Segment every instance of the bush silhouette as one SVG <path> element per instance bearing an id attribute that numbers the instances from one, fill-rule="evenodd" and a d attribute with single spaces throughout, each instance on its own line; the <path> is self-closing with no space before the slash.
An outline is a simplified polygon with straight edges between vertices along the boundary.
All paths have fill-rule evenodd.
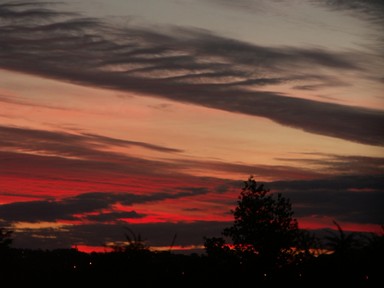
<path id="1" fill-rule="evenodd" d="M 12 244 L 13 240 L 12 236 L 13 232 L 12 230 L 7 230 L 6 228 L 0 227 L 0 250 L 2 250 L 10 248 L 11 244 Z"/>

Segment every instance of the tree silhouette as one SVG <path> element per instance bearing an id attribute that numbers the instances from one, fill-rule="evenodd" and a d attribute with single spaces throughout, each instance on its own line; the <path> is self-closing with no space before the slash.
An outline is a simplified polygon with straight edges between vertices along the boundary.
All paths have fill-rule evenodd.
<path id="1" fill-rule="evenodd" d="M 208 237 L 204 237 L 204 244 L 206 253 L 212 258 L 216 259 L 220 259 L 228 258 L 231 252 L 230 248 L 222 237 L 214 237 L 210 238 Z"/>
<path id="2" fill-rule="evenodd" d="M 247 181 L 244 181 L 244 186 L 240 194 L 236 209 L 231 211 L 234 217 L 234 225 L 224 229 L 223 235 L 231 238 L 235 249 L 241 254 L 255 256 L 262 263 L 263 267 L 271 269 L 277 268 L 288 263 L 292 258 L 294 254 L 294 249 L 300 232 L 297 220 L 293 218 L 293 212 L 290 200 L 284 197 L 279 192 L 276 196 L 270 193 L 270 190 L 265 188 L 263 184 L 258 184 L 254 178 L 250 176 Z"/>

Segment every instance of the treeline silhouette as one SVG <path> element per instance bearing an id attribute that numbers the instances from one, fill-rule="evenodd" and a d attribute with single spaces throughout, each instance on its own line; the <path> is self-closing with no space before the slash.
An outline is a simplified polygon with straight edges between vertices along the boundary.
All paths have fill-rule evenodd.
<path id="1" fill-rule="evenodd" d="M 182 254 L 171 251 L 154 251 L 137 235 L 129 227 L 125 235 L 127 244 L 113 247 L 113 251 L 86 253 L 73 249 L 37 250 L 12 248 L 12 231 L 5 228 L 0 228 L 0 283 L 8 283 L 12 285 L 38 285 L 42 287 L 64 287 L 82 285 L 91 286 L 156 287 L 160 286 L 171 287 L 248 287 L 323 287 L 327 285 L 343 287 L 383 287 L 384 267 L 384 226 L 381 234 L 348 233 L 334 220 L 336 230 L 327 233 L 322 237 L 298 228 L 298 222 L 293 216 L 290 200 L 279 194 L 273 194 L 261 184 L 257 183 L 252 176 L 245 182 L 240 194 L 237 207 L 233 210 L 234 221 L 232 226 L 224 229 L 220 237 L 204 238 L 205 253 Z"/>

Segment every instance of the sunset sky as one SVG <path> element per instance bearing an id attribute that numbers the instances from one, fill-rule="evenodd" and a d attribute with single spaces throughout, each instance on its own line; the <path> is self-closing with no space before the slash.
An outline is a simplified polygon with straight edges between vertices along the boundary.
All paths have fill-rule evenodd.
<path id="1" fill-rule="evenodd" d="M 334 219 L 344 230 L 378 232 L 384 220 L 384 2 L 380 0 L 363 1 L 349 0 L 144 0 L 140 1 L 120 0 L 4 1 L 0 2 L 0 226 L 13 229 L 14 247 L 47 249 L 77 247 L 85 251 L 94 251 L 105 244 L 124 240 L 127 226 L 154 248 L 169 247 L 172 243 L 185 249 L 202 246 L 204 237 L 221 236 L 222 229 L 231 225 L 233 220 L 230 210 L 235 208 L 243 183 L 251 174 L 274 193 L 280 192 L 290 200 L 301 229 L 335 228 Z"/>

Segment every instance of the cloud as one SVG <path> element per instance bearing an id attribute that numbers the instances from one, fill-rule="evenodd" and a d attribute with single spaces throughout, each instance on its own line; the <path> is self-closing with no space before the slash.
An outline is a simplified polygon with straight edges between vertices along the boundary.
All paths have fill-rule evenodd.
<path id="1" fill-rule="evenodd" d="M 377 32 L 367 35 L 367 39 L 371 39 L 374 40 L 375 45 L 368 45 L 375 50 L 375 52 L 384 57 L 384 36 L 382 32 L 384 25 L 384 2 L 380 0 L 361 1 L 359 0 L 311 0 L 315 3 L 322 6 L 335 11 L 341 11 L 345 13 L 349 13 L 353 16 L 363 20 L 367 23 L 370 23 L 370 27 L 373 32 Z"/>
<path id="2" fill-rule="evenodd" d="M 11 2 L 3 4 L 0 4 L 0 17 L 7 19 L 8 18 L 18 18 L 27 20 L 42 17 L 50 18 L 65 15 L 71 16 L 76 15 L 73 13 L 68 13 L 56 12 L 50 9 L 46 9 L 45 6 L 50 5 L 54 5 L 54 2 L 44 2 L 40 1 L 32 2 L 26 2 L 16 1 L 13 3 Z"/>
<path id="3" fill-rule="evenodd" d="M 195 194 L 196 189 L 192 188 L 180 189 L 180 193 L 160 193 L 160 196 L 155 193 L 147 196 L 127 193 L 86 193 L 73 197 L 66 198 L 61 201 L 33 201 L 22 203 L 15 203 L 0 206 L 0 216 L 3 220 L 22 221 L 30 221 L 39 219 L 43 221 L 66 218 L 73 219 L 73 215 L 83 215 L 83 221 L 77 225 L 67 226 L 63 229 L 45 228 L 31 230 L 26 228 L 17 230 L 15 241 L 15 247 L 26 245 L 25 241 L 29 241 L 28 247 L 47 247 L 47 249 L 62 247 L 69 247 L 75 243 L 99 246 L 110 241 L 124 241 L 124 228 L 128 227 L 138 235 L 139 234 L 153 246 L 169 246 L 176 235 L 176 245 L 194 245 L 198 243 L 203 243 L 203 237 L 220 236 L 223 228 L 230 226 L 233 221 L 203 221 L 164 223 L 142 223 L 138 224 L 128 223 L 118 219 L 139 219 L 147 216 L 139 211 L 133 210 L 123 212 L 111 208 L 116 203 L 132 204 L 137 203 L 146 203 L 174 198 L 188 197 Z M 381 175 L 347 175 L 312 180 L 280 181 L 265 183 L 272 193 L 280 192 L 291 201 L 295 217 L 299 218 L 326 217 L 345 223 L 375 224 L 381 225 L 383 221 L 384 186 Z M 233 200 L 228 208 L 234 208 L 236 204 Z"/>
<path id="4" fill-rule="evenodd" d="M 282 161 L 297 163 L 302 163 L 303 166 L 314 165 L 320 167 L 322 171 L 327 171 L 328 174 L 336 173 L 345 175 L 347 174 L 364 175 L 369 174 L 374 175 L 378 175 L 382 174 L 382 168 L 384 164 L 384 157 L 371 157 L 367 156 L 345 155 L 328 154 L 320 153 L 304 153 L 299 155 L 301 157 L 293 158 L 278 158 L 278 160 Z M 316 156 L 316 158 L 308 158 L 308 156 Z"/>
<path id="5" fill-rule="evenodd" d="M 142 142 L 119 139 L 88 133 L 83 133 L 73 134 L 64 132 L 29 129 L 25 128 L 0 126 L 0 143 L 4 150 L 5 149 L 17 148 L 24 151 L 35 152 L 43 152 L 53 154 L 58 154 L 64 156 L 88 156 L 95 155 L 97 150 L 100 155 L 103 155 L 102 149 L 107 148 L 111 146 L 126 147 L 134 146 L 148 149 L 160 152 L 167 152 L 169 153 L 182 152 L 182 150 L 160 146 Z M 110 156 L 116 153 L 109 152 Z"/>
<path id="6" fill-rule="evenodd" d="M 17 229 L 15 245 L 21 247 L 29 240 L 29 247 L 45 247 L 49 248 L 68 247 L 75 243 L 93 245 L 100 245 L 108 241 L 124 241 L 124 228 L 127 224 L 135 233 L 139 233 L 153 245 L 170 245 L 173 236 L 177 234 L 177 244 L 186 245 L 202 243 L 202 236 L 219 236 L 222 228 L 231 224 L 226 221 L 201 221 L 169 223 L 155 223 L 129 224 L 122 220 L 144 219 L 149 216 L 134 205 L 153 203 L 175 199 L 191 199 L 184 203 L 202 202 L 205 196 L 216 197 L 216 203 L 228 206 L 228 211 L 236 206 L 235 202 L 242 186 L 240 181 L 228 181 L 211 178 L 201 179 L 197 177 L 177 178 L 179 182 L 172 186 L 167 186 L 167 181 L 176 179 L 173 174 L 159 179 L 148 173 L 142 180 L 136 178 L 132 187 L 124 183 L 119 193 L 112 190 L 103 192 L 84 192 L 74 196 L 64 196 L 51 189 L 48 200 L 18 202 L 0 205 L 0 218 L 8 224 L 19 222 L 50 222 L 64 220 L 77 224 L 63 228 Z M 291 200 L 296 218 L 329 217 L 341 221 L 365 224 L 382 224 L 384 220 L 382 216 L 384 188 L 381 173 L 374 174 L 346 175 L 337 177 L 318 174 L 315 179 L 288 180 L 265 183 L 272 193 L 280 192 Z M 382 159 L 363 158 L 359 159 L 361 165 L 369 170 L 372 163 L 381 163 Z M 205 209 L 195 203 L 181 208 L 188 212 L 201 212 Z M 346 166 L 349 161 L 358 161 L 354 158 L 343 157 L 339 160 L 341 166 Z M 146 186 L 151 193 L 141 194 L 137 191 L 139 184 Z M 127 211 L 122 211 L 117 208 L 117 204 L 128 207 Z M 65 159 L 69 162 L 68 167 L 76 167 L 72 159 Z M 97 175 L 97 181 L 105 181 Z M 65 174 L 58 176 L 55 171 L 56 177 L 66 177 Z M 23 165 L 29 162 L 22 158 Z M 185 183 L 194 183 L 193 188 Z M 96 181 L 86 178 L 82 181 Z M 231 169 L 230 165 L 221 169 Z M 273 173 L 271 166 L 269 173 Z M 235 163 L 232 169 L 236 169 Z"/>
<path id="7" fill-rule="evenodd" d="M 1 157 L 3 163 L 12 163 L 4 173 L 14 171 L 34 173 L 40 171 L 44 172 L 48 178 L 51 171 L 55 170 L 56 177 L 75 171 L 78 173 L 86 171 L 96 175 L 109 171 L 123 175 L 148 175 L 163 174 L 185 176 L 192 170 L 218 171 L 246 175 L 253 173 L 262 178 L 275 175 L 282 179 L 306 179 L 321 178 L 331 173 L 356 174 L 382 174 L 380 167 L 384 164 L 384 159 L 379 157 L 358 156 L 348 155 L 343 156 L 330 154 L 301 154 L 294 158 L 280 158 L 275 160 L 284 161 L 289 165 L 276 165 L 233 163 L 209 160 L 193 160 L 185 158 L 180 154 L 178 159 L 166 157 L 167 153 L 181 153 L 185 151 L 175 148 L 160 146 L 149 143 L 114 138 L 82 132 L 72 133 L 61 131 L 50 131 L 17 127 L 10 127 L 0 126 L 0 143 L 2 148 Z M 165 153 L 165 156 L 160 159 L 148 159 L 131 156 L 128 148 L 128 153 L 114 152 L 112 147 L 128 147 L 134 146 Z M 288 164 L 292 163 L 303 163 L 303 168 Z M 305 168 L 308 164 L 313 167 L 319 167 L 320 169 L 313 170 Z M 35 163 L 33 170 L 25 163 Z M 82 174 L 85 180 L 87 175 Z"/>
<path id="8" fill-rule="evenodd" d="M 118 211 L 119 212 L 102 213 L 95 215 L 90 215 L 85 217 L 86 219 L 91 221 L 94 222 L 104 223 L 111 222 L 116 222 L 117 219 L 122 219 L 127 218 L 134 219 L 143 218 L 147 215 L 143 214 L 139 214 L 135 211 L 122 212 Z"/>
<path id="9" fill-rule="evenodd" d="M 382 15 L 384 14 L 384 5 L 383 1 L 379 0 L 362 1 L 358 0 L 315 0 L 315 2 L 325 5 L 330 8 L 338 10 L 347 10 L 355 12 L 361 17 L 374 21 L 378 21 L 383 23 Z"/>
<path id="10" fill-rule="evenodd" d="M 186 246 L 199 244 L 203 245 L 203 237 L 215 237 L 220 236 L 222 229 L 232 224 L 227 222 L 205 221 L 200 221 L 192 223 L 167 223 L 145 224 L 129 224 L 122 222 L 117 224 L 97 223 L 87 224 L 75 226 L 66 226 L 65 229 L 46 229 L 34 230 L 32 234 L 28 229 L 18 231 L 15 235 L 13 245 L 15 247 L 32 247 L 29 249 L 41 249 L 42 246 L 46 249 L 69 248 L 73 245 L 80 245 L 84 244 L 92 246 L 102 246 L 108 242 L 117 242 L 126 241 L 125 235 L 127 227 L 132 230 L 135 235 L 140 235 L 151 247 L 158 246 L 170 247 L 175 238 L 174 246 Z"/>
<path id="11" fill-rule="evenodd" d="M 77 14 L 61 13 L 44 7 L 43 3 L 28 3 L 28 5 L 15 6 L 4 4 L 0 6 L 0 15 L 3 19 L 3 24 L 0 28 L 3 40 L 0 44 L 0 56 L 2 60 L 2 68 L 54 78 L 81 84 L 111 88 L 180 101 L 227 111 L 265 117 L 283 125 L 294 127 L 309 132 L 366 144 L 383 146 L 384 111 L 301 99 L 270 89 L 260 88 L 272 84 L 276 87 L 293 83 L 292 87 L 317 89 L 317 87 L 347 85 L 338 75 L 343 72 L 360 73 L 362 77 L 371 78 L 370 72 L 358 64 L 368 59 L 364 55 L 351 52 L 341 53 L 315 48 L 265 47 L 239 41 L 212 34 L 208 31 L 175 27 L 154 31 L 141 27 L 116 27 L 97 19 L 83 17 Z M 51 11 L 49 18 L 42 17 Z M 332 78 L 325 71 L 332 71 Z"/>
<path id="12" fill-rule="evenodd" d="M 153 145 L 153 144 L 113 138 L 80 132 L 75 134 L 59 131 L 47 131 L 14 127 L 6 127 L 0 126 L 0 142 L 2 149 L 0 157 L 3 164 L 1 172 L 4 177 L 1 194 L 7 197 L 16 193 L 21 197 L 28 197 L 23 194 L 23 185 L 28 185 L 31 191 L 39 191 L 34 195 L 40 199 L 50 199 L 46 195 L 65 193 L 62 197 L 71 193 L 83 193 L 92 191 L 123 192 L 145 193 L 144 191 L 160 191 L 192 193 L 191 190 L 179 188 L 184 186 L 189 187 L 184 183 L 196 183 L 194 194 L 211 192 L 226 193 L 231 189 L 238 186 L 238 182 L 224 179 L 220 180 L 213 178 L 201 178 L 193 175 L 194 170 L 237 175 L 241 177 L 248 177 L 251 173 L 260 179 L 270 179 L 291 180 L 323 179 L 336 172 L 346 175 L 379 175 L 383 173 L 380 168 L 384 163 L 384 158 L 361 156 L 347 156 L 316 154 L 303 154 L 296 158 L 284 158 L 276 160 L 285 161 L 288 165 L 278 165 L 231 163 L 220 161 L 187 159 L 180 155 L 178 159 L 163 157 L 159 159 L 148 159 L 136 157 L 127 154 L 110 151 L 109 147 L 119 145 L 128 147 L 135 145 L 168 153 L 179 153 L 177 149 Z M 307 169 L 308 165 L 316 169 Z M 28 178 L 20 178 L 28 174 Z M 155 194 L 161 198 L 163 194 Z M 302 163 L 302 168 L 296 165 Z"/>
<path id="13" fill-rule="evenodd" d="M 382 174 L 376 175 L 345 175 L 312 180 L 292 181 L 279 181 L 267 184 L 276 192 L 280 192 L 290 199 L 293 204 L 293 208 L 297 217 L 326 216 L 341 221 L 382 225 L 384 222 L 383 212 L 384 206 L 384 185 Z"/>
<path id="14" fill-rule="evenodd" d="M 208 191 L 204 188 L 184 187 L 177 191 L 170 193 L 159 192 L 148 195 L 139 195 L 127 192 L 125 193 L 103 192 L 94 192 L 84 193 L 73 197 L 69 197 L 59 200 L 16 202 L 0 205 L 0 217 L 3 221 L 14 222 L 50 222 L 64 220 L 80 220 L 84 219 L 98 221 L 103 221 L 110 219 L 131 218 L 142 218 L 146 216 L 135 211 L 127 212 L 115 211 L 112 206 L 119 203 L 123 205 L 130 206 L 134 204 L 163 201 L 169 199 L 177 199 L 194 196 L 203 195 Z M 95 213 L 97 214 L 88 215 L 88 213 Z M 106 213 L 104 210 L 110 210 Z"/>
<path id="15" fill-rule="evenodd" d="M 289 165 L 285 166 L 254 164 L 231 163 L 219 161 L 185 159 L 181 153 L 180 159 L 169 159 L 163 156 L 160 160 L 141 158 L 132 156 L 127 153 L 118 153 L 111 151 L 111 147 L 128 147 L 135 146 L 166 153 L 179 153 L 184 151 L 174 148 L 159 146 L 148 143 L 113 138 L 81 132 L 75 134 L 61 131 L 50 131 L 17 127 L 10 127 L 0 126 L 0 143 L 3 151 L 0 155 L 3 163 L 13 163 L 2 173 L 6 175 L 28 173 L 30 176 L 44 174 L 44 178 L 53 180 L 64 179 L 68 181 L 76 181 L 78 186 L 81 182 L 91 182 L 100 183 L 104 181 L 111 183 L 116 175 L 126 175 L 121 177 L 128 178 L 133 175 L 137 176 L 177 175 L 183 179 L 194 176 L 186 176 L 193 170 L 217 171 L 247 175 L 255 173 L 260 177 L 271 177 L 271 175 L 278 175 L 280 179 L 304 179 L 321 177 L 323 173 L 319 171 L 313 171 L 303 168 L 293 167 Z M 114 177 L 105 171 L 117 173 Z M 35 163 L 33 168 L 25 163 Z M 109 181 L 103 174 L 110 176 Z"/>

